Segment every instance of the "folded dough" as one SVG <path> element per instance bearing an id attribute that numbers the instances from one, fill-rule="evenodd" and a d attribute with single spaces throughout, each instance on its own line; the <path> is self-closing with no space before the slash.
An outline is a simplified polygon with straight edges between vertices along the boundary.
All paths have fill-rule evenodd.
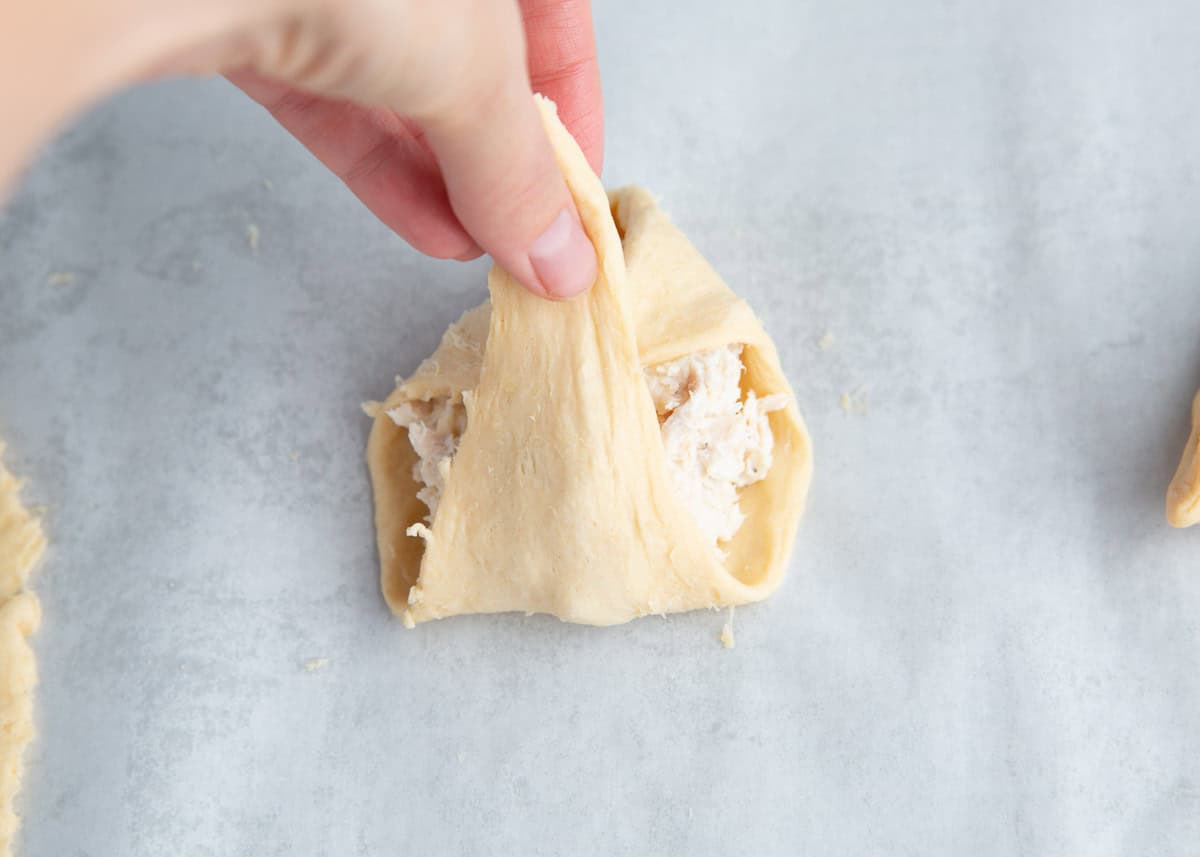
<path id="1" fill-rule="evenodd" d="M 368 449 L 385 599 L 408 624 L 459 614 L 512 611 L 549 613 L 567 621 L 610 626 L 643 615 L 747 603 L 767 597 L 781 582 L 811 477 L 810 442 L 773 345 L 750 308 L 729 289 L 643 190 L 629 187 L 608 197 L 548 101 L 538 99 L 556 155 L 598 256 L 600 275 L 586 296 L 560 304 L 533 297 L 498 267 L 489 274 L 490 301 L 466 313 L 445 335 L 439 347 L 377 410 Z M 730 348 L 741 353 L 743 398 L 735 415 L 754 425 L 756 406 L 769 426 L 773 465 L 736 493 L 739 519 L 719 551 L 673 483 L 658 414 L 643 369 Z M 419 417 L 436 431 L 409 433 L 387 413 Z"/>
<path id="2" fill-rule="evenodd" d="M 768 413 L 786 407 L 788 397 L 776 394 L 763 399 L 741 389 L 741 344 L 718 347 L 645 368 L 645 379 L 658 416 L 673 490 L 717 551 L 720 544 L 731 539 L 744 520 L 738 501 L 738 490 L 760 481 L 770 469 L 774 446 Z M 406 429 L 417 458 L 412 473 L 419 486 L 417 496 L 430 509 L 425 521 L 432 524 L 449 469 L 467 422 L 462 396 L 434 398 L 428 401 L 408 400 L 384 411 L 396 424 Z"/>
<path id="3" fill-rule="evenodd" d="M 40 619 L 40 609 L 36 596 L 24 590 L 28 574 L 42 553 L 45 543 L 40 525 L 19 502 L 19 482 L 0 463 L 0 857 L 9 857 L 19 822 L 12 805 L 21 780 L 23 753 L 33 734 L 32 717 L 32 693 L 36 681 L 35 660 L 26 639 L 37 629 Z"/>
<path id="4" fill-rule="evenodd" d="M 1197 393 L 1192 406 L 1192 430 L 1175 475 L 1168 489 L 1166 500 L 1166 511 L 1168 522 L 1174 527 L 1187 527 L 1200 522 L 1200 393 Z"/>

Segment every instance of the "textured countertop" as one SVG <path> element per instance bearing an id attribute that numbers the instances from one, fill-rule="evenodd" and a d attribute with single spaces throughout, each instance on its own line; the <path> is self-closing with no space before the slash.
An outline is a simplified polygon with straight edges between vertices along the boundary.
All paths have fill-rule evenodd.
<path id="1" fill-rule="evenodd" d="M 519 616 L 458 618 L 406 631 L 387 611 L 378 592 L 360 401 L 383 396 L 434 347 L 443 327 L 484 296 L 484 267 L 424 260 L 389 233 L 260 110 L 222 81 L 165 83 L 121 95 L 76 122 L 40 157 L 0 217 L 0 430 L 30 502 L 45 505 L 51 549 L 35 583 L 44 603 L 38 740 L 30 752 L 20 855 L 733 854 L 1197 854 L 1200 843 L 1200 533 L 1168 529 L 1161 500 L 1187 432 L 1188 403 L 1200 380 L 1200 13 L 1189 2 L 1048 2 L 638 3 L 598 2 L 598 29 L 608 111 L 607 183 L 645 183 L 774 334 L 815 440 L 816 478 L 787 584 L 771 601 L 736 612 L 736 650 L 717 643 L 724 615 L 704 612 L 597 630 Z"/>

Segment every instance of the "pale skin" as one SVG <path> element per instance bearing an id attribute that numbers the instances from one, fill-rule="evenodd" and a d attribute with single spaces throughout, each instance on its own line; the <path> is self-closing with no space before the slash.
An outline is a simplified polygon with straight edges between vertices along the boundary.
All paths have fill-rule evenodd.
<path id="1" fill-rule="evenodd" d="M 536 295 L 563 300 L 584 292 L 596 277 L 596 258 L 556 164 L 530 93 L 536 90 L 551 98 L 597 173 L 603 160 L 603 114 L 589 0 L 39 0 L 11 0 L 0 33 L 0 104 L 5 126 L 0 138 L 0 191 L 7 193 L 42 142 L 78 110 L 119 88 L 150 78 L 181 74 L 223 74 L 263 106 L 387 225 L 420 251 L 438 258 L 467 260 L 486 252 Z"/>

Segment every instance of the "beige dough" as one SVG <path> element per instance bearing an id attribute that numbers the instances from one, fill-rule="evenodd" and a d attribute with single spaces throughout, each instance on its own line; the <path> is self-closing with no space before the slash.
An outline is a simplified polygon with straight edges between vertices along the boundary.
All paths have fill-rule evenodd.
<path id="1" fill-rule="evenodd" d="M 35 660 L 26 639 L 37 629 L 40 619 L 40 607 L 34 595 L 24 589 L 29 572 L 42 553 L 45 543 L 40 525 L 19 502 L 19 482 L 0 463 L 0 857 L 10 857 L 19 821 L 13 809 L 13 801 L 21 781 L 23 753 L 33 734 L 32 715 L 32 694 L 36 681 Z"/>
<path id="2" fill-rule="evenodd" d="M 1166 513 L 1169 524 L 1176 527 L 1188 527 L 1200 522 L 1200 393 L 1197 394 L 1192 407 L 1192 430 L 1175 475 L 1168 489 L 1166 500 Z"/>
<path id="3" fill-rule="evenodd" d="M 531 296 L 498 267 L 489 274 L 490 303 L 471 310 L 447 331 L 438 350 L 377 409 L 367 455 L 373 482 L 383 591 L 388 604 L 409 624 L 460 614 L 514 611 L 549 613 L 567 621 L 609 626 L 644 615 L 748 603 L 767 597 L 782 580 L 811 477 L 811 445 L 774 347 L 751 309 L 733 293 L 642 189 L 628 188 L 608 196 L 546 99 L 538 99 L 553 146 L 598 257 L 599 277 L 586 297 L 556 304 Z M 742 344 L 743 388 L 759 397 L 782 396 L 786 402 L 768 415 L 775 459 L 764 479 L 741 490 L 738 499 L 745 521 L 718 553 L 671 488 L 658 417 L 641 368 L 711 349 Z M 443 397 L 459 398 L 465 406 L 466 427 L 445 478 L 438 509 L 430 527 L 412 473 L 417 457 L 407 433 L 385 411 Z"/>

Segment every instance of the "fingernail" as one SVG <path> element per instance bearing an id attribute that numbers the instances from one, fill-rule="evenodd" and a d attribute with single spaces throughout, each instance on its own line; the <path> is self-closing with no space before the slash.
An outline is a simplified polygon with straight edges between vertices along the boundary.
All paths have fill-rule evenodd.
<path id="1" fill-rule="evenodd" d="M 532 266 L 548 296 L 553 298 L 566 299 L 576 296 L 589 288 L 597 277 L 597 262 L 594 249 L 573 211 L 568 208 L 562 210 L 551 224 L 530 246 L 529 257 Z"/>

